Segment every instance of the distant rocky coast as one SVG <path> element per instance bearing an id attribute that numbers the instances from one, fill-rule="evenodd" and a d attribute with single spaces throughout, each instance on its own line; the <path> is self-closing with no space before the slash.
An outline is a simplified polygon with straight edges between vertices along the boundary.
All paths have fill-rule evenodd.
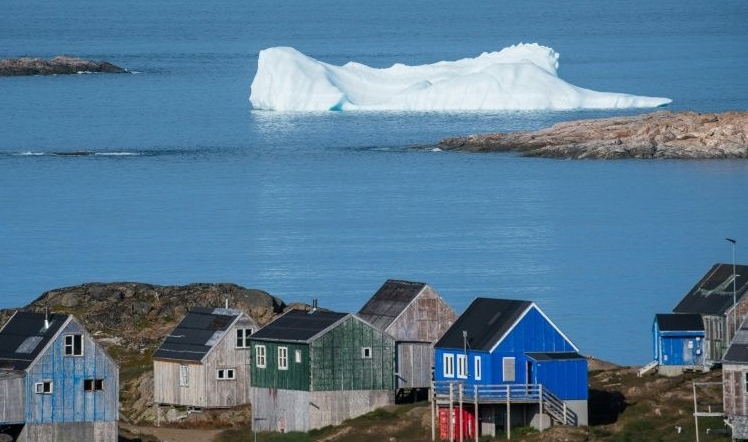
<path id="1" fill-rule="evenodd" d="M 32 58 L 28 57 L 12 59 L 4 59 L 0 60 L 0 76 L 24 76 L 43 75 L 74 74 L 84 72 L 117 73 L 125 73 L 130 72 L 125 69 L 105 61 L 93 61 L 79 58 L 64 56 L 57 56 L 49 60 L 38 58 Z"/>
<path id="2" fill-rule="evenodd" d="M 699 113 L 692 112 L 660 111 L 643 115 L 563 122 L 541 130 L 475 135 L 445 139 L 440 142 L 438 147 L 444 150 L 458 150 L 474 152 L 517 151 L 524 156 L 569 159 L 711 159 L 748 158 L 748 112 Z"/>

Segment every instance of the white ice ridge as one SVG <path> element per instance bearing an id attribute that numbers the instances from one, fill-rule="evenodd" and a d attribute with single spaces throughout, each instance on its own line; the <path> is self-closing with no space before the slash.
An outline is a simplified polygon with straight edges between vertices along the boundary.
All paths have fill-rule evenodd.
<path id="1" fill-rule="evenodd" d="M 368 110 L 409 111 L 537 110 L 640 108 L 658 107 L 672 102 L 667 98 L 636 96 L 631 94 L 599 92 L 575 86 L 559 78 L 557 74 L 559 54 L 550 48 L 536 44 L 519 44 L 472 58 L 415 66 L 396 64 L 388 68 L 379 69 L 353 62 L 340 66 L 331 65 L 311 58 L 290 47 L 274 47 L 260 51 L 257 72 L 251 86 L 250 101 L 254 109 L 282 111 Z"/>

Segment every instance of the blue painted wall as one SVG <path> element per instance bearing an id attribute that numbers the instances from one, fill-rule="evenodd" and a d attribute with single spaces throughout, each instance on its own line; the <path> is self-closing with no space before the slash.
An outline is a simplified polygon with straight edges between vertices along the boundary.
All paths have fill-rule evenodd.
<path id="1" fill-rule="evenodd" d="M 583 359 L 544 361 L 539 364 L 527 357 L 524 353 L 541 352 L 576 352 L 575 348 L 540 312 L 534 304 L 527 313 L 490 353 L 472 350 L 467 350 L 469 371 L 467 380 L 458 378 L 456 363 L 458 354 L 463 354 L 464 349 L 455 349 L 435 348 L 435 381 L 452 381 L 461 380 L 471 384 L 511 384 L 542 383 L 560 398 L 569 400 L 588 399 L 588 378 L 587 361 Z M 503 361 L 504 357 L 513 357 L 515 362 L 514 380 L 505 379 L 503 375 Z M 444 377 L 444 353 L 454 355 L 455 364 L 454 377 Z M 477 355 L 481 356 L 481 380 L 474 380 L 474 358 Z M 528 362 L 531 366 L 530 380 L 528 378 Z"/>
<path id="2" fill-rule="evenodd" d="M 100 421 L 118 421 L 119 368 L 116 364 L 92 338 L 77 320 L 73 317 L 39 357 L 34 365 L 29 367 L 26 379 L 26 423 L 46 423 Z M 83 334 L 83 356 L 64 356 L 64 336 L 69 334 Z M 100 391 L 84 391 L 84 379 L 102 379 L 104 388 Z M 35 382 L 52 381 L 52 394 L 35 394 Z"/>

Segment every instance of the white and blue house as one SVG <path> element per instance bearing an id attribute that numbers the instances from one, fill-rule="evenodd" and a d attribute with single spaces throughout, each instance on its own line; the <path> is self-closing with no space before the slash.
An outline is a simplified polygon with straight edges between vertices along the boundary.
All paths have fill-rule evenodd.
<path id="1" fill-rule="evenodd" d="M 476 298 L 435 345 L 434 392 L 434 405 L 439 411 L 441 420 L 445 408 L 457 408 L 463 412 L 472 413 L 476 428 L 471 434 L 494 435 L 500 431 L 509 432 L 515 426 L 533 426 L 541 430 L 555 424 L 570 425 L 588 425 L 588 371 L 586 358 L 579 354 L 579 349 L 534 302 L 508 299 Z M 445 429 L 441 428 L 442 435 L 454 439 L 463 439 L 451 428 L 452 435 L 444 435 Z"/>

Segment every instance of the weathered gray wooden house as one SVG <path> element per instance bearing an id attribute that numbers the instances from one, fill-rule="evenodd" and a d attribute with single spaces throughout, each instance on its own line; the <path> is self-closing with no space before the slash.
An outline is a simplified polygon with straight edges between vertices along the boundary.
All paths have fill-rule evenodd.
<path id="1" fill-rule="evenodd" d="M 360 310 L 358 316 L 396 339 L 396 386 L 399 398 L 406 392 L 417 393 L 411 390 L 427 390 L 431 385 L 434 362 L 434 352 L 433 345 L 454 322 L 457 318 L 457 314 L 441 297 L 438 293 L 425 283 L 399 280 L 387 280 Z"/>
<path id="2" fill-rule="evenodd" d="M 724 356 L 722 361 L 723 393 L 723 410 L 726 417 L 725 421 L 732 430 L 732 440 L 743 440 L 748 439 L 748 324 L 744 321 Z"/>
<path id="3" fill-rule="evenodd" d="M 700 314 L 704 323 L 704 364 L 709 366 L 720 362 L 734 335 L 736 329 L 748 312 L 748 299 L 745 295 L 748 291 L 748 265 L 736 265 L 734 272 L 732 264 L 715 264 L 710 269 L 692 289 L 687 293 L 673 310 L 674 313 L 693 313 Z"/>
<path id="4" fill-rule="evenodd" d="M 20 311 L 15 313 L 0 331 L 0 433 L 9 435 L 19 441 L 32 442 L 69 441 L 73 442 L 88 441 L 115 442 L 118 437 L 119 366 L 73 316 L 64 314 L 44 314 Z"/>
<path id="5" fill-rule="evenodd" d="M 330 425 L 337 425 L 345 420 L 394 403 L 394 373 L 395 341 L 392 337 L 353 314 L 314 310 L 310 311 L 290 310 L 251 336 L 252 353 L 251 374 L 252 379 L 251 396 L 254 429 L 261 431 L 306 431 Z"/>
<path id="6" fill-rule="evenodd" d="M 156 405 L 184 406 L 197 409 L 208 408 L 223 408 L 249 403 L 249 393 L 250 375 L 249 370 L 250 350 L 249 337 L 258 327 L 254 320 L 242 312 L 234 309 L 197 307 L 190 310 L 176 327 L 163 341 L 154 354 L 154 401 Z"/>

